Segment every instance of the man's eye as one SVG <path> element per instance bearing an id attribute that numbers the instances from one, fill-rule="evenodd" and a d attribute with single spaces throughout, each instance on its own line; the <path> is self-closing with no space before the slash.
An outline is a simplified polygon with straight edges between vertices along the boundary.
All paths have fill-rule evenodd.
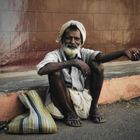
<path id="1" fill-rule="evenodd" d="M 80 38 L 78 37 L 66 37 L 67 40 L 72 40 L 73 39 L 77 41 L 80 41 Z"/>
<path id="2" fill-rule="evenodd" d="M 73 38 L 71 37 L 67 37 L 64 39 L 70 40 Z"/>
<path id="3" fill-rule="evenodd" d="M 80 41 L 80 38 L 76 37 L 73 38 L 77 41 Z"/>

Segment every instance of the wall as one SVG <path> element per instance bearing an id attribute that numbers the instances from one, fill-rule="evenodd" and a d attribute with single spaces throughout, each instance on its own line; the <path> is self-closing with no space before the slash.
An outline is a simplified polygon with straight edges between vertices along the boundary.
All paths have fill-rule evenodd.
<path id="1" fill-rule="evenodd" d="M 85 47 L 97 50 L 100 50 L 106 53 L 134 46 L 140 47 L 140 0 L 0 0 L 0 72 L 13 71 L 22 71 L 32 69 L 34 69 L 36 64 L 42 59 L 47 52 L 60 46 L 54 42 L 58 34 L 58 32 L 62 24 L 68 20 L 73 19 L 81 21 L 85 26 L 87 30 L 87 39 L 85 45 Z"/>

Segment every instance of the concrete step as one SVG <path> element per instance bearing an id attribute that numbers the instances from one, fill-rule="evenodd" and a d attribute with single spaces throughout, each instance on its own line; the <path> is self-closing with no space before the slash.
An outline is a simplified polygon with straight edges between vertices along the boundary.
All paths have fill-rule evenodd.
<path id="1" fill-rule="evenodd" d="M 126 61 L 124 62 L 116 62 L 108 63 L 104 64 L 105 68 L 105 80 L 101 91 L 101 95 L 99 100 L 99 104 L 109 104 L 121 99 L 126 100 L 132 99 L 132 98 L 140 96 L 140 61 L 138 62 L 134 62 Z M 20 104 L 18 98 L 18 94 L 19 94 L 26 89 L 40 88 L 43 89 L 47 87 L 48 87 L 48 81 L 47 76 L 38 76 L 35 70 L 31 71 L 22 72 L 8 73 L 1 73 L 0 76 L 0 104 L 2 107 L 0 111 L 0 120 L 7 120 L 11 119 L 19 114 L 20 114 L 21 109 L 20 108 Z"/>
<path id="2" fill-rule="evenodd" d="M 28 89 L 36 87 L 48 86 L 48 79 L 47 75 L 45 76 L 41 76 L 37 75 L 37 74 L 36 70 L 30 70 L 32 71 L 16 72 L 4 73 L 0 73 L 0 93 L 24 89 Z M 122 77 L 126 76 L 139 75 L 140 73 L 140 61 L 136 62 L 128 61 L 123 61 L 119 62 L 114 62 L 106 63 L 104 64 L 105 70 L 105 79 L 109 79 Z"/>

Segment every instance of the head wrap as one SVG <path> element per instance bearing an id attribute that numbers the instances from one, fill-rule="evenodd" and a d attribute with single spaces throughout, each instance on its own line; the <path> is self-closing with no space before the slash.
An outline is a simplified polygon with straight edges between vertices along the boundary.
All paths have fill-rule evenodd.
<path id="1" fill-rule="evenodd" d="M 73 25 L 77 26 L 77 27 L 80 31 L 83 39 L 82 46 L 84 44 L 86 37 L 86 32 L 85 28 L 81 22 L 75 20 L 71 20 L 63 24 L 61 28 L 58 36 L 56 40 L 57 43 L 61 42 L 62 37 L 64 32 L 69 26 Z"/>

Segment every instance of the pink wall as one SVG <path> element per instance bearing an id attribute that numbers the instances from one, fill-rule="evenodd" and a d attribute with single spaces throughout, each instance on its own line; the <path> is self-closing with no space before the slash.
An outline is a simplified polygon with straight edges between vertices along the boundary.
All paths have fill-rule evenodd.
<path id="1" fill-rule="evenodd" d="M 106 53 L 125 48 L 135 46 L 140 48 L 140 0 L 0 0 L 0 72 L 13 71 L 22 71 L 28 69 L 34 69 L 36 64 L 42 59 L 47 52 L 59 46 L 55 43 L 55 39 L 62 24 L 68 20 L 73 19 L 81 21 L 85 26 L 87 30 L 87 38 L 86 42 L 85 47 L 100 50 Z"/>

